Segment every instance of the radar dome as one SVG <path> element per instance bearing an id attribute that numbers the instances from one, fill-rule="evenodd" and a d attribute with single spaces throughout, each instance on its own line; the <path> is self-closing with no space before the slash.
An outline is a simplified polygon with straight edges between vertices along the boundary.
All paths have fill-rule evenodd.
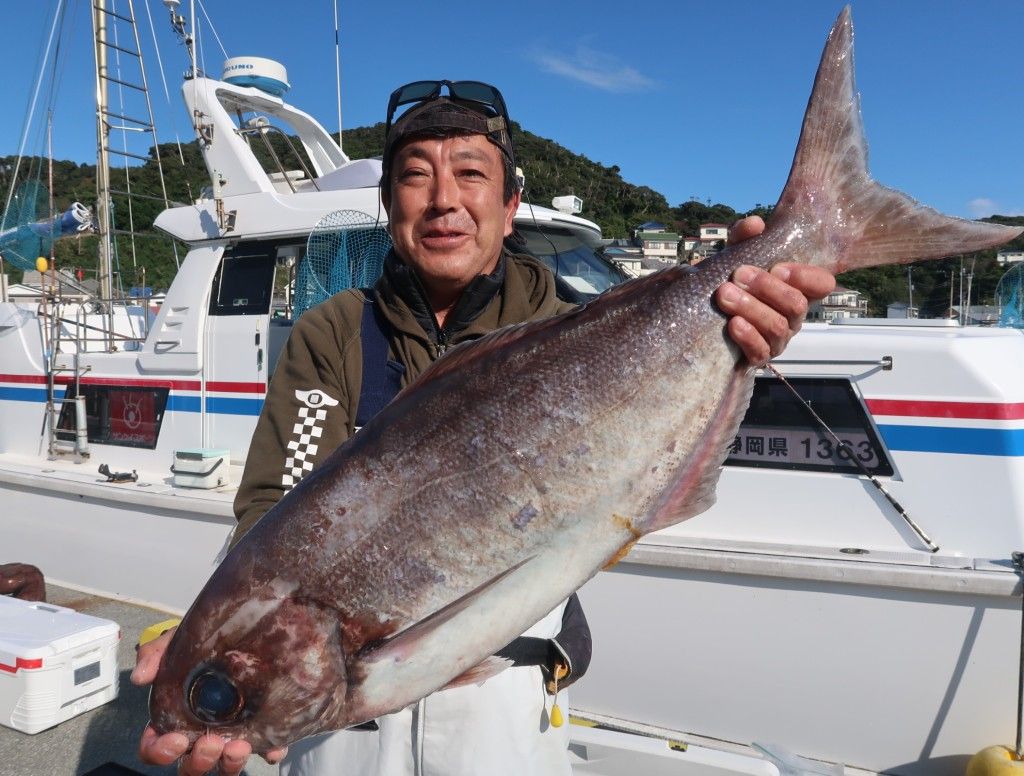
<path id="1" fill-rule="evenodd" d="M 266 58 L 256 57 L 235 57 L 227 60 L 224 64 L 222 80 L 233 85 L 245 87 L 253 87 L 280 98 L 290 87 L 287 78 L 286 68 L 280 63 Z"/>

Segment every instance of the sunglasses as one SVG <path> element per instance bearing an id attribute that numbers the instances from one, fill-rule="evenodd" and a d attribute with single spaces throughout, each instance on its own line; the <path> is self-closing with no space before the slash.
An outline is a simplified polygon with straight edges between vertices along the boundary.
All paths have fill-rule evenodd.
<path id="1" fill-rule="evenodd" d="M 391 94 L 388 105 L 386 122 L 385 137 L 389 134 L 396 110 L 403 105 L 428 101 L 440 97 L 442 88 L 447 86 L 449 97 L 453 100 L 490 115 L 503 117 L 506 128 L 509 124 L 507 109 L 503 97 L 498 89 L 486 83 L 473 81 L 425 80 L 412 82 L 398 88 Z"/>

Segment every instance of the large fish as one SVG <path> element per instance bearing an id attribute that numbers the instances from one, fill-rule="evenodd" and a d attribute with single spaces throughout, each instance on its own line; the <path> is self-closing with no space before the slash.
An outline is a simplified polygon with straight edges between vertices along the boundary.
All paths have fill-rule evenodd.
<path id="1" fill-rule="evenodd" d="M 852 27 L 848 7 L 840 15 L 827 40 L 788 181 L 766 232 L 692 268 L 678 267 L 620 285 L 581 309 L 544 322 L 512 327 L 451 351 L 269 512 L 227 556 L 189 611 L 170 644 L 151 694 L 151 719 L 158 732 L 181 731 L 194 738 L 206 731 L 248 740 L 259 753 L 321 731 L 343 728 L 395 711 L 453 682 L 480 681 L 505 665 L 491 655 L 529 627 L 643 535 L 700 513 L 712 503 L 721 464 L 750 398 L 754 372 L 724 332 L 724 318 L 711 301 L 713 292 L 743 262 L 767 268 L 780 261 L 807 261 L 835 272 L 980 250 L 1010 240 L 1022 230 L 945 217 L 870 179 L 852 67 Z"/>

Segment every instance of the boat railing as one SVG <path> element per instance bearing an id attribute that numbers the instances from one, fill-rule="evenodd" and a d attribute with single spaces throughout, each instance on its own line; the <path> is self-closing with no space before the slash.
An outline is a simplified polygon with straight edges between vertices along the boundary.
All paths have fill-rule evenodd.
<path id="1" fill-rule="evenodd" d="M 315 175 L 287 133 L 279 127 L 270 124 L 264 116 L 256 116 L 236 131 L 244 138 L 259 137 L 277 171 L 268 171 L 268 175 L 275 181 L 283 179 L 293 194 L 297 191 L 293 181 L 294 171 L 286 169 L 280 157 L 270 141 L 271 132 L 279 136 L 292 155 L 297 161 L 302 171 L 305 180 L 312 184 L 313 188 L 319 191 Z"/>
<path id="2" fill-rule="evenodd" d="M 112 352 L 140 349 L 149 334 L 151 310 L 147 307 L 148 297 L 122 297 L 107 299 L 101 297 L 71 298 L 46 295 L 40 301 L 36 310 L 42 325 L 44 346 L 46 351 L 54 354 Z M 112 330 L 107 322 L 112 319 L 115 325 Z M 125 315 L 116 315 L 120 309 Z M 107 317 L 108 311 L 113 317 Z"/>
<path id="3" fill-rule="evenodd" d="M 89 458 L 88 428 L 88 407 L 81 386 L 82 379 L 94 366 L 83 361 L 83 355 L 135 350 L 141 349 L 149 330 L 148 309 L 143 308 L 137 317 L 139 330 L 134 330 L 135 322 L 130 314 L 133 301 L 146 304 L 146 298 L 128 298 L 106 299 L 99 297 L 68 299 L 57 295 L 44 295 L 37 311 L 41 324 L 46 357 L 47 403 L 46 408 L 47 450 L 49 460 L 70 457 L 78 463 Z M 109 330 L 108 322 L 122 323 L 128 330 Z M 123 308 L 124 315 L 113 314 L 118 307 Z M 65 389 L 64 396 L 58 395 L 62 385 Z"/>

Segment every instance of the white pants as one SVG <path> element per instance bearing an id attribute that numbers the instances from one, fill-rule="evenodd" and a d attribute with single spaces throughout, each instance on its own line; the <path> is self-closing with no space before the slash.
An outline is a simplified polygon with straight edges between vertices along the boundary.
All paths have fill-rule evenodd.
<path id="1" fill-rule="evenodd" d="M 481 684 L 440 691 L 406 709 L 378 719 L 379 731 L 341 731 L 311 738 L 292 744 L 279 772 L 284 776 L 508 776 L 569 776 L 568 743 L 568 693 L 560 692 L 557 699 L 567 723 L 560 728 L 550 727 L 549 714 L 553 699 L 544 690 L 542 673 L 538 667 L 509 668 Z M 560 630 L 563 604 L 523 635 L 551 637 Z"/>

